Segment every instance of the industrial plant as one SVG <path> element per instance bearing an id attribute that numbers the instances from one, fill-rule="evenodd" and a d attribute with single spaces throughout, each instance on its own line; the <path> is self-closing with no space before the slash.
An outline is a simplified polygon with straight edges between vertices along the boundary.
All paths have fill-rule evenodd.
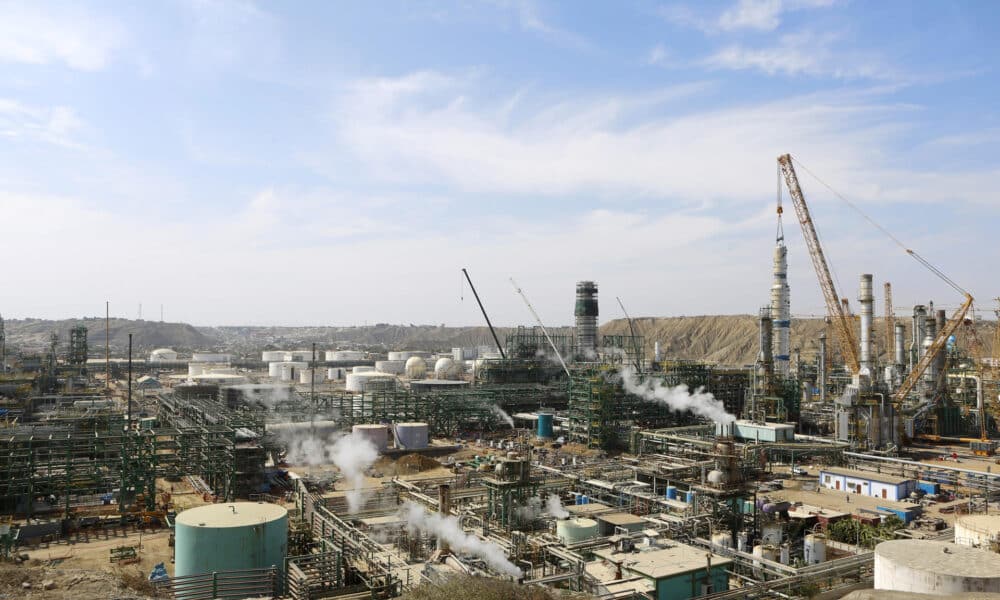
<path id="1" fill-rule="evenodd" d="M 520 284 L 509 281 L 526 316 L 524 326 L 495 328 L 489 318 L 490 298 L 476 292 L 472 272 L 455 263 L 490 334 L 472 346 L 428 348 L 331 340 L 298 345 L 268 341 L 200 348 L 152 347 L 138 335 L 112 349 L 109 317 L 53 332 L 38 353 L 16 345 L 0 331 L 0 554 L 9 571 L 44 566 L 43 580 L 18 579 L 19 594 L 40 598 L 84 584 L 58 576 L 59 568 L 139 575 L 128 585 L 103 597 L 174 598 L 390 599 L 458 578 L 486 578 L 579 598 L 638 600 L 842 598 L 865 591 L 944 595 L 971 591 L 1000 593 L 1000 480 L 995 472 L 1000 381 L 1000 332 L 992 310 L 912 248 L 904 251 L 952 293 L 894 314 L 890 273 L 852 273 L 849 290 L 836 281 L 790 154 L 777 158 L 780 185 L 774 253 L 758 259 L 772 268 L 747 308 L 756 326 L 746 340 L 757 359 L 741 365 L 672 357 L 671 340 L 654 338 L 646 319 L 631 319 L 622 298 L 584 272 L 565 290 L 564 327 L 546 327 Z M 788 263 L 811 264 L 827 310 L 816 336 L 798 336 Z M 802 238 L 809 257 L 788 252 L 781 196 L 790 198 L 797 226 L 786 232 Z"/>

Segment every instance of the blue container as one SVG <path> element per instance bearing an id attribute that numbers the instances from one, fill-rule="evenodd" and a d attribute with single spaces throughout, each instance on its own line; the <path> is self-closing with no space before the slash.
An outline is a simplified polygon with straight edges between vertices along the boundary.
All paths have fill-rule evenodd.
<path id="1" fill-rule="evenodd" d="M 691 503 L 693 503 L 695 495 L 695 491 L 690 490 L 686 492 L 686 502 L 690 504 Z"/>
<path id="2" fill-rule="evenodd" d="M 553 430 L 553 414 L 549 413 L 538 413 L 537 436 L 544 439 L 550 439 L 554 437 Z"/>
<path id="3" fill-rule="evenodd" d="M 578 505 L 582 505 L 583 503 L 583 498 L 584 498 L 582 494 L 577 494 L 575 497 L 575 504 Z"/>
<path id="4" fill-rule="evenodd" d="M 581 496 L 582 501 L 581 504 L 589 504 L 589 499 L 586 495 L 582 495 L 584 496 Z"/>
<path id="5" fill-rule="evenodd" d="M 918 481 L 917 488 L 927 494 L 932 494 L 937 495 L 940 491 L 940 484 L 935 482 Z"/>
<path id="6" fill-rule="evenodd" d="M 675 500 L 677 497 L 677 490 L 675 486 L 668 486 L 666 489 L 666 496 L 668 499 Z"/>

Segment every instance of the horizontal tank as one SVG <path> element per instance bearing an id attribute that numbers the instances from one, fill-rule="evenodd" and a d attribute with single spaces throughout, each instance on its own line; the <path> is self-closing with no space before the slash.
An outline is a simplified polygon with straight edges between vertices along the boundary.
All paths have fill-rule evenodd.
<path id="1" fill-rule="evenodd" d="M 1000 555 L 950 543 L 922 540 L 894 540 L 879 543 L 875 549 L 874 572 L 874 586 L 876 590 L 884 590 L 941 595 L 959 594 L 965 592 L 985 592 L 1000 593 Z"/>
<path id="2" fill-rule="evenodd" d="M 368 440 L 380 451 L 384 451 L 388 446 L 388 427 L 384 425 L 372 424 L 359 424 L 352 427 L 352 433 Z"/>
<path id="3" fill-rule="evenodd" d="M 402 449 L 422 449 L 427 447 L 429 442 L 428 427 L 428 423 L 418 422 L 411 422 L 407 423 L 398 423 L 393 426 L 396 442 L 396 447 Z"/>
<path id="4" fill-rule="evenodd" d="M 279 505 L 266 503 L 234 502 L 236 503 L 213 504 L 189 509 L 177 514 L 175 530 L 175 578 L 213 572 L 277 567 L 282 573 L 287 552 L 288 530 L 288 511 Z"/>
<path id="5" fill-rule="evenodd" d="M 584 518 L 572 518 L 557 521 L 557 535 L 564 545 L 570 545 L 585 541 L 593 538 L 598 537 L 598 524 L 595 520 Z"/>

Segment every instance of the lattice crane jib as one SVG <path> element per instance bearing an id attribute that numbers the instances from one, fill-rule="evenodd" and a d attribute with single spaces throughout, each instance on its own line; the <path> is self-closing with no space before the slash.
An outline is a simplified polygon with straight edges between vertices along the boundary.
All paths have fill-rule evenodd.
<path id="1" fill-rule="evenodd" d="M 947 344 L 948 338 L 954 334 L 964 321 L 973 302 L 973 297 L 966 293 L 965 300 L 939 332 L 925 353 L 919 360 L 893 396 L 893 401 L 900 405 L 905 401 L 906 397 L 923 375 L 925 371 Z"/>

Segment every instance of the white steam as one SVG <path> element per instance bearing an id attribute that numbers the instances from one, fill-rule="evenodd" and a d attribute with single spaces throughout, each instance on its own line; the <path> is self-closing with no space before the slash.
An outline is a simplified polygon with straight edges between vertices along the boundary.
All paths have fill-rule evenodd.
<path id="1" fill-rule="evenodd" d="M 412 534 L 416 532 L 433 535 L 446 542 L 453 552 L 475 555 L 480 558 L 496 571 L 517 578 L 522 577 L 522 571 L 510 562 L 503 550 L 497 545 L 467 533 L 461 527 L 457 517 L 438 513 L 428 513 L 421 505 L 408 501 L 401 509 L 400 516 L 406 521 L 408 532 Z"/>
<path id="2" fill-rule="evenodd" d="M 492 412 L 500 418 L 504 420 L 512 429 L 516 427 L 514 421 L 510 415 L 498 406 L 494 405 L 490 407 Z"/>
<path id="3" fill-rule="evenodd" d="M 526 504 L 519 506 L 514 509 L 514 514 L 517 519 L 522 522 L 529 522 L 538 518 L 543 514 L 542 505 L 542 501 L 540 497 L 535 496 L 528 499 Z"/>
<path id="4" fill-rule="evenodd" d="M 551 494 L 548 498 L 546 505 L 546 511 L 550 516 L 561 519 L 568 518 L 569 516 L 569 512 L 565 510 L 561 503 L 559 496 L 556 494 Z"/>
<path id="5" fill-rule="evenodd" d="M 657 403 L 668 407 L 675 411 L 690 411 L 698 415 L 719 423 L 728 424 L 735 421 L 736 417 L 726 411 L 723 403 L 701 387 L 691 392 L 686 384 L 682 384 L 672 387 L 664 384 L 662 380 L 655 378 L 640 380 L 631 367 L 626 367 L 619 371 L 625 391 L 648 401 Z"/>
<path id="6" fill-rule="evenodd" d="M 326 438 L 313 435 L 297 436 L 293 439 L 287 441 L 287 460 L 293 464 L 316 465 L 335 464 L 351 488 L 345 493 L 350 514 L 358 512 L 362 507 L 364 499 L 363 487 L 365 482 L 365 472 L 378 460 L 378 450 L 374 443 L 359 432 L 352 432 L 348 434 L 333 434 Z"/>

